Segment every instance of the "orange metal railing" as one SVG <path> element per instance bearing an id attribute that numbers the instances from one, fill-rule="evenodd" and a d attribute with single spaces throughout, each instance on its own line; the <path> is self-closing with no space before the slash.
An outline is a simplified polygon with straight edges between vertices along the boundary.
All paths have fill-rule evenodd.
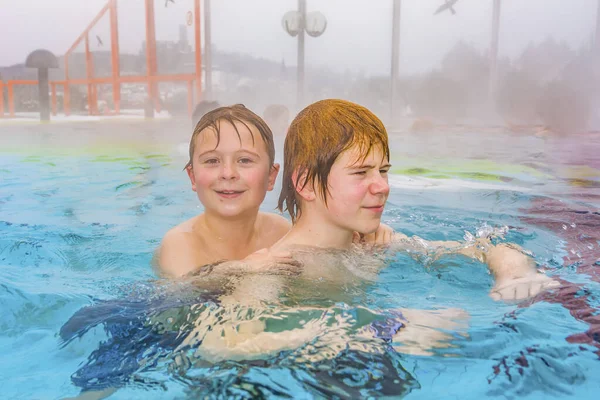
<path id="1" fill-rule="evenodd" d="M 103 84 L 112 85 L 114 109 L 112 113 L 119 114 L 121 110 L 121 83 L 141 83 L 147 85 L 148 94 L 156 110 L 160 111 L 160 99 L 158 87 L 159 82 L 187 82 L 187 92 L 188 114 L 192 114 L 194 103 L 194 88 L 197 99 L 201 99 L 202 91 L 202 70 L 200 16 L 200 0 L 194 0 L 195 74 L 160 75 L 157 70 L 156 47 L 156 35 L 154 9 L 154 0 L 145 0 L 146 58 L 146 75 L 134 76 L 120 76 L 117 0 L 109 0 L 97 15 L 64 55 L 65 77 L 63 81 L 50 81 L 52 113 L 57 115 L 57 85 L 62 85 L 64 94 L 63 105 L 65 115 L 71 115 L 70 85 L 86 85 L 88 111 L 90 115 L 98 114 L 98 85 Z M 96 77 L 94 73 L 94 64 L 89 42 L 90 32 L 98 22 L 108 11 L 109 15 L 111 38 L 111 77 Z M 38 85 L 37 80 L 11 80 L 6 82 L 0 81 L 0 118 L 4 117 L 4 86 L 7 86 L 7 98 L 9 117 L 15 117 L 14 92 L 14 85 Z M 72 79 L 69 74 L 69 58 L 74 51 L 83 42 L 85 46 L 86 79 Z"/>

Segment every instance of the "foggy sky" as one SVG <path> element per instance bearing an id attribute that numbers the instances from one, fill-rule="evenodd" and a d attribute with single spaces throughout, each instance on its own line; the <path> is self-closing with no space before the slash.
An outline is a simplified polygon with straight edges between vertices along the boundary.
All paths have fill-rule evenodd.
<path id="1" fill-rule="evenodd" d="M 390 69 L 392 0 L 308 0 L 308 11 L 319 10 L 328 18 L 328 30 L 319 38 L 306 37 L 306 61 L 308 65 L 326 66 L 338 71 L 363 71 L 368 74 L 388 74 Z M 401 30 L 401 73 L 411 73 L 429 70 L 437 66 L 445 53 L 459 40 L 464 40 L 482 50 L 488 49 L 491 36 L 492 0 L 461 0 L 456 4 L 457 15 L 444 14 L 433 17 L 433 12 L 444 0 L 403 0 Z M 47 48 L 59 56 L 65 52 L 103 6 L 107 0 L 0 0 L 0 66 L 23 63 L 28 53 L 38 48 Z M 218 50 L 244 52 L 292 65 L 296 63 L 296 40 L 288 36 L 281 27 L 281 18 L 285 11 L 297 8 L 296 0 L 212 0 L 213 44 Z M 530 42 L 540 42 L 549 36 L 575 47 L 590 43 L 594 33 L 598 0 L 503 0 L 500 45 L 500 56 L 516 57 Z M 138 52 L 144 37 L 144 25 L 143 0 L 119 0 L 119 20 L 121 52 Z M 178 40 L 179 24 L 184 24 L 186 12 L 193 9 L 193 0 L 176 0 L 177 4 L 164 8 L 164 0 L 156 0 L 157 40 Z M 110 49 L 109 26 L 107 17 L 95 29 L 90 43 L 92 50 L 100 49 L 95 38 L 97 33 L 105 43 L 102 50 Z M 192 28 L 187 28 L 189 40 L 193 44 Z"/>

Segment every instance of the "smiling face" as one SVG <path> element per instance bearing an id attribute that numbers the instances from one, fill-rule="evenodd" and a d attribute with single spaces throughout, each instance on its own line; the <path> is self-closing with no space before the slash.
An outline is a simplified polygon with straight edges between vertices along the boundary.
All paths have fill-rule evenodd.
<path id="1" fill-rule="evenodd" d="M 319 213 L 323 221 L 348 231 L 368 234 L 376 231 L 379 226 L 382 213 L 389 194 L 388 171 L 391 167 L 384 153 L 378 146 L 372 148 L 366 158 L 359 147 L 355 146 L 341 153 L 332 166 L 328 178 L 328 192 L 326 198 L 320 191 L 320 185 L 315 185 L 316 195 L 314 199 L 315 205 L 314 209 Z"/>
<path id="2" fill-rule="evenodd" d="M 186 168 L 192 184 L 192 188 L 204 206 L 206 212 L 218 215 L 223 218 L 255 217 L 267 191 L 272 190 L 279 167 L 271 164 L 267 147 L 256 127 L 251 124 L 237 121 L 232 124 L 224 119 L 217 121 L 219 134 L 211 127 L 207 127 L 196 135 L 191 165 Z"/>

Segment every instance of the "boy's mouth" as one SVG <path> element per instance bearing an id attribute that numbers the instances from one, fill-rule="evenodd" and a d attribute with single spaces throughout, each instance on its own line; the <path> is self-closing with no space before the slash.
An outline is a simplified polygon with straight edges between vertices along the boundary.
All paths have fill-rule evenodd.
<path id="1" fill-rule="evenodd" d="M 219 196 L 229 198 L 233 198 L 238 196 L 242 194 L 245 191 L 233 190 L 216 190 L 216 192 Z"/>
<path id="2" fill-rule="evenodd" d="M 376 205 L 376 206 L 363 207 L 366 209 L 370 211 L 372 211 L 378 213 L 382 213 L 384 210 L 384 204 L 380 205 Z"/>

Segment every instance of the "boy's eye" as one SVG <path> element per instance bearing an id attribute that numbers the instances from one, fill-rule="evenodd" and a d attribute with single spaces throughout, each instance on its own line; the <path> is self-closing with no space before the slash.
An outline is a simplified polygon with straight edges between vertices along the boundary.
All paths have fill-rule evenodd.
<path id="1" fill-rule="evenodd" d="M 239 160 L 240 163 L 245 164 L 249 164 L 254 162 L 255 161 L 250 158 L 244 157 Z"/>
<path id="2" fill-rule="evenodd" d="M 382 175 L 385 174 L 387 174 L 389 172 L 389 168 L 384 168 L 386 169 L 381 169 L 380 172 Z"/>
<path id="3" fill-rule="evenodd" d="M 207 164 L 214 164 L 218 163 L 218 159 L 214 158 L 210 158 L 212 159 L 208 159 L 204 160 L 204 163 Z"/>
<path id="4" fill-rule="evenodd" d="M 362 171 L 357 171 L 352 174 L 354 175 L 366 175 L 367 171 L 365 170 L 360 170 Z"/>

